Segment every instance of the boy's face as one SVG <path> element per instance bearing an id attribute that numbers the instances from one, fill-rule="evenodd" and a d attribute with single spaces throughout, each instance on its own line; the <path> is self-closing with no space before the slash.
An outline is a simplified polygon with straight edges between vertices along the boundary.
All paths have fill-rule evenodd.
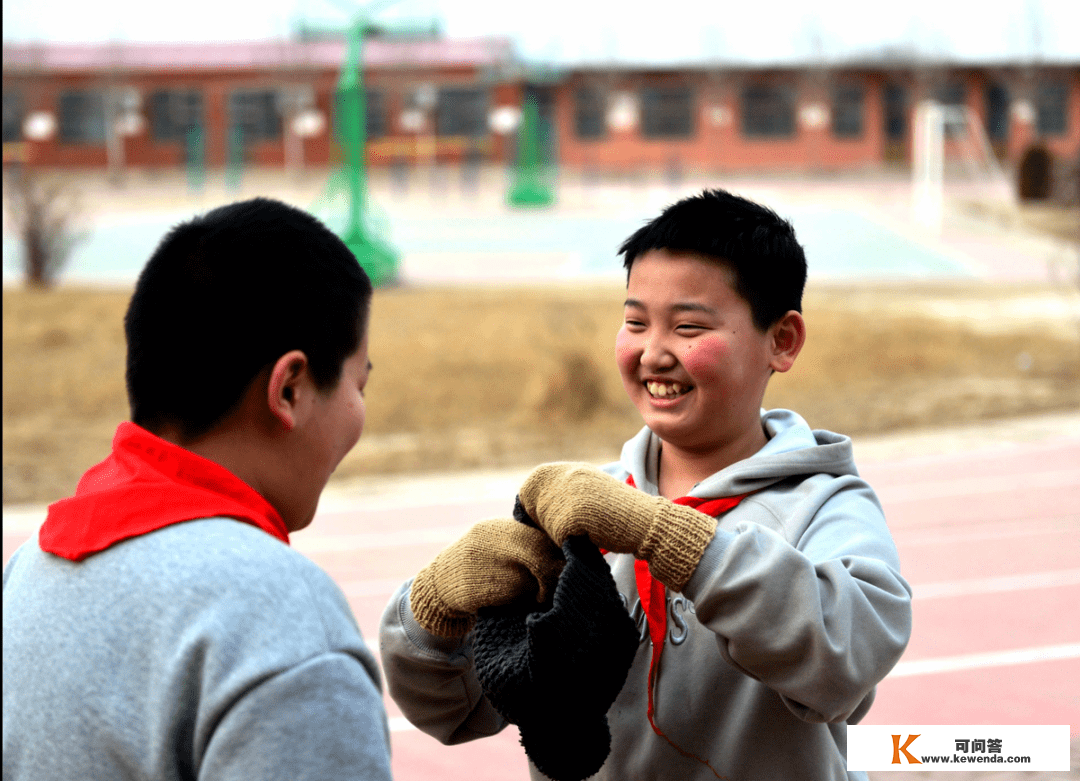
<path id="1" fill-rule="evenodd" d="M 761 333 L 753 323 L 749 304 L 732 288 L 732 273 L 724 264 L 692 254 L 653 249 L 635 260 L 629 275 L 623 325 L 616 339 L 616 359 L 626 391 L 647 425 L 663 442 L 704 454 L 744 440 L 760 429 L 759 410 L 772 367 L 771 332 Z"/>
<path id="2" fill-rule="evenodd" d="M 333 472 L 344 457 L 357 444 L 363 429 L 366 413 L 364 391 L 371 367 L 368 355 L 368 339 L 366 333 L 357 351 L 343 362 L 339 383 L 327 393 L 316 392 L 311 413 L 304 425 L 302 452 L 297 453 L 296 466 L 303 485 L 304 501 L 302 524 L 290 530 L 306 527 L 313 517 L 321 494 Z"/>

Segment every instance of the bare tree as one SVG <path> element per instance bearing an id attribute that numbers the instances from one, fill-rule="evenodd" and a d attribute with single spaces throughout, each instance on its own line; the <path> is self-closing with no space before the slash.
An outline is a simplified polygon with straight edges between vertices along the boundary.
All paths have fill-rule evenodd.
<path id="1" fill-rule="evenodd" d="M 78 208 L 75 193 L 60 177 L 50 177 L 16 162 L 7 169 L 4 201 L 10 226 L 23 245 L 22 260 L 27 286 L 37 288 L 46 288 L 53 285 L 75 246 L 86 238 L 86 234 L 76 229 L 75 224 Z"/>

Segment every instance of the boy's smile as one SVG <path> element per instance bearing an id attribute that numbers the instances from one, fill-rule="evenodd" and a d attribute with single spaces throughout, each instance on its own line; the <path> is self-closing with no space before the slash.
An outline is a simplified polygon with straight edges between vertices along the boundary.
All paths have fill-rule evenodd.
<path id="1" fill-rule="evenodd" d="M 701 455 L 722 451 L 741 458 L 751 455 L 765 443 L 759 419 L 761 402 L 772 371 L 787 369 L 776 362 L 774 327 L 762 332 L 754 324 L 749 304 L 732 287 L 732 271 L 721 261 L 694 254 L 654 249 L 637 258 L 630 269 L 623 324 L 616 341 L 616 358 L 626 391 L 647 424 L 667 446 Z"/>
<path id="2" fill-rule="evenodd" d="M 692 386 L 686 385 L 676 382 L 670 382 L 663 380 L 646 380 L 644 383 L 647 390 L 654 399 L 671 400 L 692 390 Z"/>

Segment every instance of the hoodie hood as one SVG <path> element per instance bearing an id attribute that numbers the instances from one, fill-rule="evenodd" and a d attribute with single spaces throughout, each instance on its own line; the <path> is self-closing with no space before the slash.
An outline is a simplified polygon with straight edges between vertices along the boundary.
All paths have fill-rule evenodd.
<path id="1" fill-rule="evenodd" d="M 824 430 L 812 430 L 803 418 L 791 410 L 775 409 L 768 411 L 762 410 L 761 422 L 768 441 L 757 453 L 714 474 L 694 486 L 688 496 L 709 499 L 755 492 L 792 476 L 822 474 L 857 476 L 850 438 Z M 619 462 L 609 465 L 605 471 L 622 480 L 631 475 L 638 489 L 657 496 L 659 459 L 662 442 L 648 427 L 644 428 L 624 445 Z"/>

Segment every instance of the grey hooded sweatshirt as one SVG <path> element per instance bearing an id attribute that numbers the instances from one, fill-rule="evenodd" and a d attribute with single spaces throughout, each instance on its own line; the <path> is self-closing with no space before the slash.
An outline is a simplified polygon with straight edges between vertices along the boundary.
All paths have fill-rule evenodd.
<path id="1" fill-rule="evenodd" d="M 646 716 L 651 647 L 636 588 L 633 561 L 629 555 L 608 555 L 617 586 L 642 630 L 640 647 L 623 689 L 608 712 L 613 747 L 596 780 L 726 778 L 737 781 L 865 779 L 864 773 L 845 770 L 846 725 L 860 721 L 872 704 L 875 686 L 899 660 L 911 633 L 910 587 L 900 575 L 898 556 L 876 495 L 856 472 L 849 438 L 824 431 L 812 431 L 801 417 L 785 409 L 761 413 L 768 442 L 755 456 L 734 464 L 696 485 L 689 495 L 708 499 L 753 493 L 720 518 L 716 533 L 683 593 L 667 596 L 667 636 L 654 681 L 654 721 L 671 742 L 653 732 Z M 469 639 L 450 641 L 427 634 L 410 614 L 407 582 L 390 601 L 382 619 L 380 645 L 389 691 L 411 723 L 447 744 L 492 734 L 507 726 L 483 695 L 473 670 Z M 624 446 L 621 459 L 604 470 L 621 481 L 632 475 L 638 489 L 656 495 L 660 442 L 647 427 Z M 544 777 L 532 766 L 533 779 Z"/>
<path id="2" fill-rule="evenodd" d="M 390 781 L 388 723 L 381 699 L 379 671 L 341 591 L 316 564 L 257 527 L 231 519 L 213 518 L 179 523 L 120 542 L 78 563 L 44 552 L 33 538 L 15 552 L 3 573 L 3 781 L 54 779 L 149 781 Z"/>

